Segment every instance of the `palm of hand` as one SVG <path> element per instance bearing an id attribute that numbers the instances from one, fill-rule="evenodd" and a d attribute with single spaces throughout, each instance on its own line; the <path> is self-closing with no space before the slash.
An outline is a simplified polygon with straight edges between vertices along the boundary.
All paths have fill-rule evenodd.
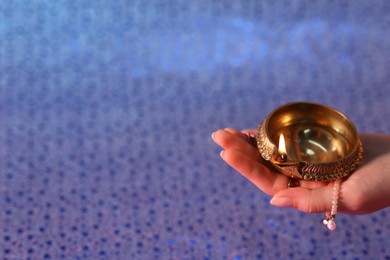
<path id="1" fill-rule="evenodd" d="M 254 135 L 257 130 L 247 130 L 242 132 L 229 128 L 217 131 L 213 135 L 213 140 L 225 150 L 220 155 L 226 162 L 259 188 L 262 191 L 272 196 L 271 204 L 283 207 L 293 207 L 308 213 L 321 212 L 329 211 L 331 204 L 333 182 L 324 182 L 300 181 L 298 188 L 287 189 L 289 178 L 275 171 L 271 165 L 262 159 L 257 149 L 247 142 L 247 136 L 244 132 Z M 363 161 L 356 171 L 343 181 L 341 188 L 339 207 L 339 211 L 349 213 L 360 214 L 369 213 L 381 209 L 390 205 L 390 136 L 367 134 L 361 136 L 364 149 Z"/>

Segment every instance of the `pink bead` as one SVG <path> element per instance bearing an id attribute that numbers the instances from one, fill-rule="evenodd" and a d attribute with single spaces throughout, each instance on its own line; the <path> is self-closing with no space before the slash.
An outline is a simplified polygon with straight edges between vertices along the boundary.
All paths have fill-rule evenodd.
<path id="1" fill-rule="evenodd" d="M 334 220 L 332 219 L 330 220 L 329 220 L 327 224 L 327 228 L 332 231 L 334 231 L 336 228 L 336 224 Z"/>

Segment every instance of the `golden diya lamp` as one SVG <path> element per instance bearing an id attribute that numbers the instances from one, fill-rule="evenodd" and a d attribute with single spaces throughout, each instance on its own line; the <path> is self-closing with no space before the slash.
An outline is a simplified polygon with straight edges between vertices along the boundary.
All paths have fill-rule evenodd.
<path id="1" fill-rule="evenodd" d="M 334 218 L 337 212 L 337 206 L 340 187 L 342 178 L 352 173 L 359 164 L 362 158 L 363 152 L 362 144 L 355 126 L 345 115 L 333 108 L 319 104 L 304 102 L 297 102 L 284 105 L 271 112 L 269 116 L 259 125 L 256 139 L 258 148 L 262 157 L 273 165 L 278 171 L 294 180 L 319 181 L 335 181 L 331 211 L 327 215 L 324 222 L 332 231 L 336 228 Z"/>

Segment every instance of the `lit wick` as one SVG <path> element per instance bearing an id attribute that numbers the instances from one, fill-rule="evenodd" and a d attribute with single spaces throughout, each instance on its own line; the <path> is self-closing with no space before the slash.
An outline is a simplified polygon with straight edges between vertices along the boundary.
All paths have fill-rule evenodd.
<path id="1" fill-rule="evenodd" d="M 282 161 L 286 161 L 287 157 L 287 153 L 286 148 L 284 136 L 282 133 L 279 138 L 279 143 L 278 152 L 280 156 L 280 158 Z"/>

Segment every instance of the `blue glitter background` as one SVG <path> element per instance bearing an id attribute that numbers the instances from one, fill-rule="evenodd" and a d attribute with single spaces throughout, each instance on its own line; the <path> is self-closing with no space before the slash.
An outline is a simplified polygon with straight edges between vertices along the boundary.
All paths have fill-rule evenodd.
<path id="1" fill-rule="evenodd" d="M 174 1 L 40 0 L 22 1 L 2 0 L 0 4 L 0 252 L 2 259 L 325 259 L 390 259 L 388 240 L 390 234 L 389 209 L 363 216 L 338 215 L 338 231 L 330 232 L 321 224 L 323 214 L 304 214 L 292 209 L 275 208 L 269 205 L 269 198 L 224 163 L 219 157 L 219 148 L 211 141 L 210 134 L 217 129 L 229 126 L 240 129 L 253 128 L 276 107 L 287 102 L 302 100 L 326 104 L 337 108 L 349 116 L 361 132 L 390 133 L 390 90 L 389 86 L 390 48 L 390 2 L 385 0 L 328 1 L 324 0 L 298 1 Z"/>

